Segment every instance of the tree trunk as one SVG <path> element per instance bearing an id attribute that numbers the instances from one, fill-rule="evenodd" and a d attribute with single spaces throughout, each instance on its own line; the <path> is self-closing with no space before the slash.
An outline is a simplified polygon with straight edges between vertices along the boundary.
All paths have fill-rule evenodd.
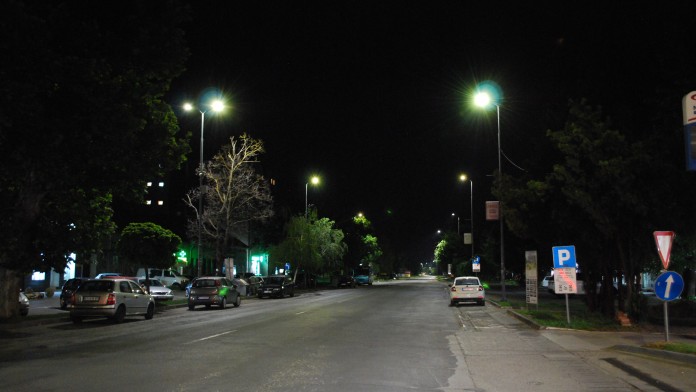
<path id="1" fill-rule="evenodd" d="M 21 276 L 15 271 L 4 268 L 0 268 L 0 318 L 5 320 L 19 317 L 19 293 L 21 280 Z"/>

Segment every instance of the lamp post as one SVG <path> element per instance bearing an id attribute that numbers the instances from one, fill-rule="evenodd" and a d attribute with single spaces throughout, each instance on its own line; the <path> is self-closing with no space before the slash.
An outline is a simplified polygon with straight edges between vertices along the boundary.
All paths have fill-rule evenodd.
<path id="1" fill-rule="evenodd" d="M 221 112 L 224 108 L 224 103 L 220 100 L 214 100 L 210 105 L 208 110 L 198 109 L 201 115 L 200 147 L 200 158 L 198 171 L 199 181 L 198 215 L 198 251 L 197 274 L 200 277 L 202 273 L 202 259 L 201 255 L 202 247 L 202 224 L 203 202 L 203 183 L 204 163 L 203 159 L 204 143 L 204 131 L 205 115 L 208 111 Z M 192 111 L 196 108 L 190 103 L 184 103 L 184 111 Z"/>
<path id="2" fill-rule="evenodd" d="M 474 103 L 480 107 L 485 108 L 491 105 L 494 105 L 496 109 L 497 123 L 497 138 L 498 170 L 502 188 L 502 171 L 501 148 L 501 138 L 500 115 L 500 107 L 498 103 L 494 102 L 490 94 L 485 91 L 479 91 L 474 98 Z M 506 300 L 504 250 L 504 228 L 502 202 L 499 202 L 499 213 L 500 235 L 500 246 L 501 268 L 501 287 L 502 291 L 501 298 L 504 302 Z"/>
<path id="3" fill-rule="evenodd" d="M 306 183 L 305 190 L 305 217 L 307 220 L 308 216 L 308 186 L 310 183 L 315 186 L 319 184 L 321 179 L 317 176 L 312 176 L 309 182 Z"/>
<path id="4" fill-rule="evenodd" d="M 455 217 L 456 215 L 457 221 L 457 234 L 460 235 L 460 217 L 455 213 L 451 213 L 452 217 Z"/>
<path id="5" fill-rule="evenodd" d="M 466 174 L 461 174 L 459 178 L 461 182 L 470 181 L 470 209 L 471 231 L 471 245 L 472 259 L 475 255 L 474 240 L 474 230 L 473 207 L 473 182 L 469 177 L 468 179 Z"/>

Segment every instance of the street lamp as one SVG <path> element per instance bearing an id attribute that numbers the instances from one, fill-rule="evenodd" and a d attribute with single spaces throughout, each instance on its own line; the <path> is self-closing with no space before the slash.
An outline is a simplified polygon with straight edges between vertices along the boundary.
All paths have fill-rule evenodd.
<path id="1" fill-rule="evenodd" d="M 307 220 L 308 216 L 308 186 L 310 183 L 315 186 L 319 184 L 321 179 L 317 176 L 312 176 L 309 182 L 306 183 L 305 190 L 305 217 Z"/>
<path id="2" fill-rule="evenodd" d="M 198 219 L 198 252 L 197 275 L 202 276 L 202 259 L 201 255 L 202 243 L 202 223 L 203 201 L 203 183 L 204 163 L 203 159 L 204 143 L 204 129 L 205 115 L 208 111 L 217 112 L 221 112 L 225 107 L 224 103 L 221 100 L 217 99 L 210 103 L 208 110 L 203 110 L 203 108 L 197 108 L 201 115 L 200 149 L 200 158 L 198 171 L 199 181 Z M 192 111 L 196 109 L 191 103 L 184 103 L 184 110 L 188 112 Z"/>
<path id="3" fill-rule="evenodd" d="M 453 213 L 451 214 L 453 218 L 454 217 L 456 216 L 457 220 L 457 232 L 459 236 L 460 234 L 460 218 L 457 214 L 453 212 Z"/>
<path id="4" fill-rule="evenodd" d="M 499 177 L 502 185 L 502 172 L 501 149 L 501 138 L 500 115 L 500 106 L 486 89 L 480 89 L 474 96 L 474 104 L 482 108 L 486 108 L 492 105 L 496 107 L 497 123 L 497 140 L 498 144 L 497 148 L 498 158 L 498 167 Z M 500 243 L 501 271 L 501 281 L 502 295 L 501 300 L 506 301 L 505 278 L 504 249 L 504 228 L 502 202 L 499 203 Z"/>
<path id="5" fill-rule="evenodd" d="M 471 247 L 472 259 L 475 255 L 474 244 L 474 230 L 473 207 L 473 182 L 469 177 L 468 179 L 466 174 L 460 174 L 459 180 L 462 182 L 466 182 L 468 180 L 470 183 L 470 208 L 471 230 Z"/>

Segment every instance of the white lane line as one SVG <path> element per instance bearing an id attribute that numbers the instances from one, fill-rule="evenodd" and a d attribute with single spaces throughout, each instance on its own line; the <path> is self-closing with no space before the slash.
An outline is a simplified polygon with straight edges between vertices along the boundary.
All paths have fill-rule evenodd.
<path id="1" fill-rule="evenodd" d="M 191 341 L 185 344 L 190 344 L 198 342 L 203 341 L 217 337 L 225 335 L 231 333 L 238 331 L 236 330 L 230 330 L 232 331 L 228 331 L 221 333 L 209 336 L 195 340 Z"/>
<path id="2" fill-rule="evenodd" d="M 300 315 L 305 313 L 307 312 L 304 311 L 300 312 L 294 314 L 296 315 Z"/>

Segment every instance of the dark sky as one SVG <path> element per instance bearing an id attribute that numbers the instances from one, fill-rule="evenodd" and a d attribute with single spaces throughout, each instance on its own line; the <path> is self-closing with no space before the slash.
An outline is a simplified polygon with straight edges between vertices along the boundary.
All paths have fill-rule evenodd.
<path id="1" fill-rule="evenodd" d="M 631 37 L 651 36 L 652 29 L 664 35 L 665 17 L 679 14 L 679 10 L 664 10 L 656 3 L 637 8 L 630 2 L 584 2 L 436 1 L 320 1 L 192 1 L 193 19 L 186 27 L 191 53 L 187 72 L 173 84 L 172 101 L 195 96 L 211 86 L 222 90 L 233 107 L 229 114 L 206 120 L 206 158 L 216 152 L 229 136 L 245 132 L 264 141 L 268 152 L 261 158 L 266 176 L 276 179 L 275 197 L 279 205 L 288 205 L 299 213 L 304 210 L 305 183 L 313 172 L 322 176 L 322 187 L 308 190 L 310 203 L 318 206 L 319 214 L 341 222 L 360 211 L 420 262 L 432 258 L 435 230 L 452 224 L 451 212 L 469 217 L 469 187 L 457 183 L 456 174 L 464 170 L 474 179 L 476 226 L 483 227 L 484 200 L 490 200 L 490 176 L 497 168 L 497 138 L 494 112 L 484 113 L 471 110 L 465 96 L 480 80 L 494 80 L 502 87 L 501 122 L 503 151 L 516 163 L 523 164 L 537 151 L 528 142 L 544 134 L 554 121 L 544 114 L 566 105 L 569 95 L 615 90 L 615 86 L 584 86 L 589 73 L 642 71 L 621 66 L 645 56 Z M 180 121 L 193 135 L 191 161 L 198 161 L 199 118 Z M 520 170 L 505 162 L 504 171 Z"/>

